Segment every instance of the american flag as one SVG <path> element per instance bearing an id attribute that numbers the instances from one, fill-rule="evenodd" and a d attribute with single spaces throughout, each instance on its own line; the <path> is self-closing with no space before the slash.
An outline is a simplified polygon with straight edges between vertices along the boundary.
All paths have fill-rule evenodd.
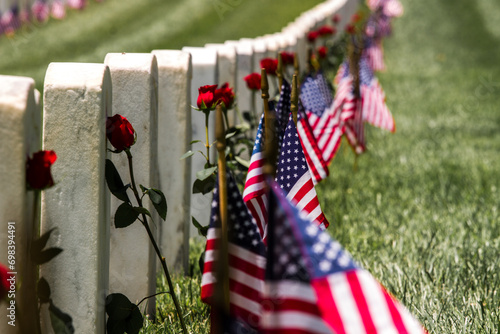
<path id="1" fill-rule="evenodd" d="M 65 6 L 62 0 L 57 0 L 53 2 L 51 8 L 51 16 L 57 19 L 63 19 L 66 15 L 66 11 Z"/>
<path id="2" fill-rule="evenodd" d="M 297 128 L 299 136 L 307 162 L 310 171 L 313 176 L 313 181 L 315 184 L 328 176 L 329 174 L 327 165 L 323 159 L 311 126 L 308 122 L 308 118 L 301 103 L 299 104 Z M 281 96 L 276 111 L 279 122 L 279 139 L 278 143 L 281 147 L 283 134 L 288 122 L 291 109 L 291 86 L 284 78 L 281 92 Z"/>
<path id="3" fill-rule="evenodd" d="M 330 163 L 340 146 L 341 138 L 344 132 L 343 122 L 341 120 L 341 109 L 333 109 L 333 94 L 326 80 L 320 72 L 314 77 L 309 75 L 304 81 L 301 87 L 301 91 L 300 95 L 301 101 L 310 124 L 319 149 L 326 166 Z"/>
<path id="4" fill-rule="evenodd" d="M 372 12 L 376 11 L 381 10 L 384 15 L 390 17 L 399 17 L 403 15 L 404 9 L 400 1 L 398 0 L 367 0 L 367 4 Z"/>
<path id="5" fill-rule="evenodd" d="M 264 115 L 262 115 L 258 128 L 252 155 L 250 160 L 250 164 L 243 192 L 243 198 L 246 204 L 256 221 L 262 238 L 265 244 L 267 233 L 267 198 L 265 176 L 262 170 L 265 162 L 263 153 L 264 147 Z M 290 103 L 291 87 L 285 80 L 284 82 L 278 103 L 276 107 L 276 134 L 278 149 L 280 148 L 283 138 L 283 133 L 287 123 L 290 112 Z"/>
<path id="6" fill-rule="evenodd" d="M 284 334 L 292 333 L 331 334 L 331 330 L 323 320 L 317 304 L 318 300 L 314 290 L 310 283 L 311 278 L 307 269 L 305 259 L 289 222 L 293 215 L 299 215 L 298 211 L 285 197 L 278 185 L 274 183 L 270 196 L 270 224 L 266 274 L 263 298 L 263 313 L 261 318 L 260 333 Z"/>
<path id="7" fill-rule="evenodd" d="M 230 308 L 230 315 L 251 326 L 256 327 L 262 314 L 261 301 L 265 271 L 265 248 L 251 214 L 246 208 L 234 179 L 228 173 L 227 180 L 228 206 L 228 237 Z M 212 204 L 210 225 L 208 231 L 204 265 L 201 286 L 201 299 L 208 304 L 212 304 L 212 297 L 216 291 L 217 273 L 218 245 L 221 232 L 219 206 L 219 185 L 217 184 L 214 191 L 214 198 Z"/>
<path id="8" fill-rule="evenodd" d="M 5 35 L 10 35 L 14 34 L 16 30 L 20 28 L 21 22 L 19 16 L 19 8 L 16 4 L 12 8 L 2 15 L 1 20 L 0 22 L 3 29 L 3 33 L 7 34 Z"/>
<path id="9" fill-rule="evenodd" d="M 327 164 L 324 160 L 311 126 L 302 105 L 300 103 L 297 118 L 297 129 L 298 133 L 309 169 L 313 177 L 313 181 L 315 184 L 329 176 L 329 172 Z"/>
<path id="10" fill-rule="evenodd" d="M 372 38 L 366 38 L 365 41 L 364 51 L 367 59 L 368 64 L 373 71 L 385 71 L 385 65 L 383 57 L 383 50 L 381 41 L 377 41 Z"/>
<path id="11" fill-rule="evenodd" d="M 416 319 L 378 283 L 371 274 L 357 265 L 339 243 L 331 238 L 329 234 L 323 231 L 302 216 L 300 212 L 288 202 L 284 195 L 274 186 L 270 198 L 270 211 L 273 216 L 270 220 L 270 225 L 264 301 L 269 302 L 269 307 L 265 308 L 261 323 L 264 329 L 273 333 L 289 333 L 294 331 L 302 333 L 388 334 L 393 333 L 422 334 L 426 332 Z"/>
<path id="12" fill-rule="evenodd" d="M 277 167 L 276 181 L 286 194 L 288 199 L 312 221 L 324 228 L 328 227 L 329 223 L 322 211 L 317 196 L 311 174 L 309 171 L 307 163 L 294 121 L 292 117 L 290 117 L 284 136 Z"/>
<path id="13" fill-rule="evenodd" d="M 46 1 L 44 0 L 38 0 L 33 4 L 32 9 L 32 14 L 35 19 L 39 22 L 43 22 L 47 20 L 50 14 L 49 7 Z"/>

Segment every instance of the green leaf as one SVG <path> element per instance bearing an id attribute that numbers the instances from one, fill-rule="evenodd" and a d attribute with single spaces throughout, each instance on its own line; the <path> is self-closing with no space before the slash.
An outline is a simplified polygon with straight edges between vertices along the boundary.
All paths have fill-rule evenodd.
<path id="1" fill-rule="evenodd" d="M 42 277 L 41 277 L 38 282 L 37 287 L 37 295 L 39 299 L 41 304 L 50 302 L 50 298 L 51 292 L 50 287 L 47 281 Z"/>
<path id="2" fill-rule="evenodd" d="M 135 222 L 135 221 L 138 217 L 140 212 L 139 212 L 133 207 L 128 203 L 122 203 L 118 208 L 116 211 L 114 219 L 115 227 L 118 228 L 124 228 L 130 225 Z"/>
<path id="3" fill-rule="evenodd" d="M 250 164 L 250 161 L 243 159 L 238 156 L 235 156 L 235 160 L 242 165 L 247 168 L 249 168 Z"/>
<path id="4" fill-rule="evenodd" d="M 134 210 L 140 214 L 144 214 L 151 217 L 150 211 L 145 208 L 139 207 L 133 207 Z"/>
<path id="5" fill-rule="evenodd" d="M 215 175 L 212 175 L 212 176 L 202 181 L 198 179 L 193 183 L 193 187 L 192 191 L 194 195 L 195 194 L 200 193 L 204 195 L 211 192 L 214 189 L 215 185 Z"/>
<path id="6" fill-rule="evenodd" d="M 33 241 L 31 246 L 30 253 L 32 259 L 40 254 L 42 250 L 46 245 L 49 239 L 51 234 L 55 229 L 56 228 L 53 228 L 48 231 L 44 233 L 41 237 Z"/>
<path id="7" fill-rule="evenodd" d="M 76 331 L 73 326 L 71 316 L 65 313 L 58 308 L 51 302 L 49 307 L 51 323 L 55 334 L 72 334 Z"/>
<path id="8" fill-rule="evenodd" d="M 106 312 L 108 315 L 107 332 L 111 334 L 121 334 L 125 333 L 131 334 L 135 334 L 139 332 L 143 325 L 143 318 L 140 311 L 136 305 L 130 302 L 130 300 L 125 295 L 118 293 L 107 295 L 106 302 Z"/>
<path id="9" fill-rule="evenodd" d="M 162 191 L 161 191 L 157 189 L 152 189 L 151 187 L 148 192 L 149 197 L 153 204 L 160 217 L 164 220 L 166 219 L 168 208 L 166 199 Z"/>
<path id="10" fill-rule="evenodd" d="M 41 252 L 37 254 L 33 257 L 33 262 L 38 265 L 40 265 L 48 262 L 58 255 L 63 251 L 63 249 L 53 247 L 55 248 L 50 248 Z"/>
<path id="11" fill-rule="evenodd" d="M 192 223 L 197 229 L 200 236 L 207 237 L 207 234 L 209 226 L 203 226 L 198 222 L 194 216 L 192 216 Z"/>
<path id="12" fill-rule="evenodd" d="M 202 181 L 206 179 L 212 175 L 217 169 L 217 168 L 215 165 L 214 167 L 210 167 L 197 172 L 196 174 L 197 178 L 198 179 Z"/>
<path id="13" fill-rule="evenodd" d="M 194 152 L 191 150 L 188 151 L 184 154 L 183 154 L 179 160 L 182 160 L 187 158 L 193 156 L 195 152 Z"/>
<path id="14" fill-rule="evenodd" d="M 129 186 L 124 185 L 120 176 L 116 168 L 111 160 L 106 159 L 105 166 L 105 178 L 109 189 L 111 193 L 119 199 L 125 202 L 130 202 L 130 201 L 126 192 Z"/>
<path id="15" fill-rule="evenodd" d="M 236 132 L 230 132 L 232 133 L 227 133 L 225 137 L 225 139 L 228 139 L 232 137 L 238 133 Z"/>
<path id="16" fill-rule="evenodd" d="M 200 140 L 194 140 L 190 142 L 190 145 L 194 145 L 192 144 L 203 142 Z"/>

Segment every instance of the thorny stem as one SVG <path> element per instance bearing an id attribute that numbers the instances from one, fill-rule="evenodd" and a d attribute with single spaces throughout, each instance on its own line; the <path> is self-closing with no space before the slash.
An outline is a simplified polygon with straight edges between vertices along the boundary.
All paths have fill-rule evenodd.
<path id="1" fill-rule="evenodd" d="M 169 287 L 170 294 L 172 297 L 182 328 L 184 334 L 188 334 L 184 321 L 181 308 L 174 290 L 173 284 L 169 273 L 165 259 L 162 255 L 149 226 L 146 215 L 142 213 L 142 223 L 146 230 L 157 255 L 162 265 Z M 138 193 L 135 181 L 133 169 L 132 155 L 129 149 L 124 149 L 127 155 L 129 166 L 129 170 L 131 181 L 131 187 L 133 191 L 139 206 L 143 208 L 142 200 Z"/>

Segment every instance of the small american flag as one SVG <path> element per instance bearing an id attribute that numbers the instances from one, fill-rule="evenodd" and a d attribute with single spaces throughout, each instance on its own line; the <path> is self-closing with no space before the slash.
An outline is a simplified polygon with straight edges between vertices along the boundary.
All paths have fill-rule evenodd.
<path id="1" fill-rule="evenodd" d="M 19 15 L 19 8 L 16 4 L 12 8 L 2 15 L 0 23 L 1 23 L 2 28 L 3 32 L 7 35 L 11 35 L 15 33 L 15 31 L 19 29 L 21 24 L 20 18 Z"/>
<path id="2" fill-rule="evenodd" d="M 267 227 L 267 198 L 265 176 L 262 170 L 265 162 L 263 153 L 264 147 L 264 115 L 262 115 L 258 128 L 252 155 L 243 193 L 243 198 L 252 215 L 255 219 L 264 243 L 266 243 Z M 290 104 L 291 86 L 285 81 L 284 81 L 278 103 L 276 107 L 276 138 L 278 142 L 278 152 L 282 142 L 284 130 L 287 124 L 290 111 Z"/>
<path id="3" fill-rule="evenodd" d="M 273 333 L 289 333 L 294 330 L 301 333 L 387 334 L 392 333 L 425 334 L 424 330 L 417 320 L 376 281 L 371 274 L 354 263 L 350 255 L 330 235 L 313 224 L 291 205 L 279 190 L 274 187 L 270 199 L 270 211 L 273 216 L 270 220 L 270 225 L 264 301 L 269 301 L 269 307 L 264 309 L 262 324 L 265 329 L 274 329 Z"/>
<path id="4" fill-rule="evenodd" d="M 327 166 L 334 157 L 341 143 L 341 138 L 344 133 L 344 121 L 354 114 L 346 114 L 342 108 L 335 108 L 335 100 L 332 99 L 333 94 L 325 78 L 319 73 L 316 77 L 310 76 L 307 77 L 301 87 L 301 100 L 304 107 L 310 124 L 317 142 L 318 147 L 321 152 L 323 160 Z M 350 92 L 348 89 L 343 91 L 337 91 L 337 95 L 343 95 Z"/>
<path id="5" fill-rule="evenodd" d="M 33 4 L 32 9 L 32 15 L 38 22 L 42 22 L 46 21 L 49 17 L 50 12 L 49 7 L 46 1 L 44 0 L 38 0 Z"/>
<path id="6" fill-rule="evenodd" d="M 234 179 L 228 173 L 227 180 L 228 206 L 228 235 L 229 269 L 230 315 L 251 326 L 256 327 L 262 314 L 261 301 L 265 271 L 265 248 L 258 231 L 254 220 L 246 208 Z M 201 299 L 211 305 L 217 280 L 218 243 L 221 234 L 219 206 L 219 187 L 217 183 L 214 193 L 214 198 L 212 203 L 211 218 L 207 238 L 205 257 L 201 286 Z"/>
<path id="7" fill-rule="evenodd" d="M 381 41 L 377 41 L 372 38 L 365 38 L 365 45 L 364 50 L 367 60 L 368 64 L 373 71 L 385 71 L 385 64 L 383 58 L 383 50 Z"/>
<path id="8" fill-rule="evenodd" d="M 329 174 L 327 165 L 322 157 L 321 150 L 319 149 L 307 116 L 301 103 L 299 105 L 297 127 L 300 139 L 309 169 L 313 177 L 313 181 L 315 184 L 328 176 Z M 291 85 L 285 80 L 283 80 L 280 101 L 276 110 L 280 124 L 279 139 L 280 148 L 282 143 L 284 131 L 288 123 L 289 117 L 291 110 L 291 101 L 290 97 L 291 93 Z"/>
<path id="9" fill-rule="evenodd" d="M 260 325 L 260 332 L 278 334 L 295 333 L 332 334 L 331 330 L 323 320 L 317 304 L 318 300 L 315 292 L 310 282 L 311 278 L 306 267 L 306 263 L 294 232 L 290 227 L 290 220 L 298 217 L 299 213 L 295 207 L 286 199 L 284 194 L 276 183 L 271 182 L 272 186 L 270 197 L 270 224 L 266 274 L 263 298 L 263 312 Z"/>
<path id="10" fill-rule="evenodd" d="M 277 167 L 276 181 L 286 194 L 288 199 L 302 211 L 312 221 L 324 228 L 328 227 L 329 223 L 321 209 L 314 186 L 313 180 L 310 172 L 307 163 L 294 121 L 291 116 L 284 134 L 284 138 L 279 157 Z"/>
<path id="11" fill-rule="evenodd" d="M 66 11 L 65 6 L 62 0 L 57 0 L 53 2 L 51 8 L 51 16 L 56 19 L 63 19 L 66 15 Z"/>

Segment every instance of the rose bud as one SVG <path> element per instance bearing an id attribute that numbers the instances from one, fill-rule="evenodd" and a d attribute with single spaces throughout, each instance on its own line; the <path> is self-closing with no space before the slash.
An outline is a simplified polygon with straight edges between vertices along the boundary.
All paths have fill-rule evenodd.
<path id="1" fill-rule="evenodd" d="M 260 90 L 261 88 L 261 74 L 257 73 L 252 73 L 252 74 L 245 76 L 244 79 L 246 83 L 248 88 L 252 90 Z"/>
<path id="2" fill-rule="evenodd" d="M 281 54 L 282 61 L 284 65 L 292 65 L 294 64 L 294 60 L 295 56 L 294 53 L 290 52 L 286 52 L 284 50 Z"/>
<path id="3" fill-rule="evenodd" d="M 33 158 L 28 157 L 26 169 L 26 180 L 28 189 L 36 189 L 41 190 L 50 187 L 54 185 L 50 169 L 51 165 L 56 161 L 57 157 L 56 153 L 53 151 L 40 151 L 33 154 Z"/>
<path id="4" fill-rule="evenodd" d="M 309 42 L 314 43 L 317 38 L 319 37 L 319 33 L 316 31 L 312 31 L 307 34 L 307 38 Z"/>
<path id="5" fill-rule="evenodd" d="M 335 14 L 332 18 L 332 21 L 336 24 L 338 24 L 340 22 L 341 18 L 339 14 Z"/>
<path id="6" fill-rule="evenodd" d="M 213 110 L 215 107 L 215 91 L 217 87 L 217 85 L 207 85 L 198 88 L 199 92 L 197 103 L 198 108 L 205 111 L 206 110 Z"/>
<path id="7" fill-rule="evenodd" d="M 215 97 L 216 105 L 221 104 L 223 104 L 224 109 L 231 109 L 233 104 L 235 95 L 232 88 L 230 88 L 228 83 L 226 81 L 221 87 L 221 88 L 215 90 Z"/>
<path id="8" fill-rule="evenodd" d="M 260 66 L 265 69 L 267 74 L 270 75 L 276 75 L 276 73 L 278 65 L 278 61 L 277 59 L 269 58 L 265 58 L 260 61 Z"/>
<path id="9" fill-rule="evenodd" d="M 327 54 L 327 48 L 324 46 L 320 47 L 317 50 L 318 55 L 320 59 L 322 59 L 326 58 Z"/>
<path id="10" fill-rule="evenodd" d="M 0 301 L 4 299 L 7 295 L 9 290 L 10 290 L 10 284 L 8 280 L 7 280 L 9 277 L 8 272 L 9 272 L 8 268 L 4 265 L 0 263 Z"/>
<path id="11" fill-rule="evenodd" d="M 324 37 L 326 36 L 333 35 L 335 33 L 335 29 L 329 26 L 326 25 L 321 27 L 318 30 L 319 35 Z"/>
<path id="12" fill-rule="evenodd" d="M 135 135 L 135 131 L 129 121 L 124 117 L 118 114 L 114 114 L 116 115 L 107 118 L 106 123 L 106 135 L 112 146 L 116 148 L 116 150 L 121 151 L 125 149 L 125 148 L 129 148 L 134 144 L 136 139 Z"/>

